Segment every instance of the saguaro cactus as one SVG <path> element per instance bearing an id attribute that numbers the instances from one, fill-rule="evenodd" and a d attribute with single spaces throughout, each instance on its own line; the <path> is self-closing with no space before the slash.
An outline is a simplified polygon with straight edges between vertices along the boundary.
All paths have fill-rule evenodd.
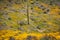
<path id="1" fill-rule="evenodd" d="M 27 19 L 29 25 L 29 0 L 27 0 Z"/>

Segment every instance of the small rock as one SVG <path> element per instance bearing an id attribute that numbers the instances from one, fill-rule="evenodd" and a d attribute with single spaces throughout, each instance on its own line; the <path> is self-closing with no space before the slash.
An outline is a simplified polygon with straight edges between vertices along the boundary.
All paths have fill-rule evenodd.
<path id="1" fill-rule="evenodd" d="M 44 12 L 44 14 L 47 14 L 47 12 Z"/>
<path id="2" fill-rule="evenodd" d="M 37 36 L 27 36 L 26 40 L 39 40 L 35 37 Z"/>
<path id="3" fill-rule="evenodd" d="M 11 18 L 8 18 L 8 20 L 11 20 Z"/>
<path id="4" fill-rule="evenodd" d="M 40 26 L 37 26 L 37 29 L 40 29 Z"/>
<path id="5" fill-rule="evenodd" d="M 15 38 L 11 36 L 9 39 L 10 40 L 15 40 Z"/>
<path id="6" fill-rule="evenodd" d="M 48 9 L 45 11 L 49 12 L 51 10 Z"/>

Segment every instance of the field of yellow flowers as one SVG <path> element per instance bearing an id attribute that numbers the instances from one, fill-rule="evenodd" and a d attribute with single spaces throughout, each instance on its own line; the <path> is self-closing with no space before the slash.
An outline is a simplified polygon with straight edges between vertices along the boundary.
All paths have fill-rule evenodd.
<path id="1" fill-rule="evenodd" d="M 60 1 L 58 0 L 0 0 L 0 40 L 60 40 Z M 29 21 L 29 25 L 28 23 Z"/>
<path id="2" fill-rule="evenodd" d="M 60 33 L 59 32 L 53 33 L 25 33 L 27 32 L 21 33 L 21 31 L 17 30 L 16 31 L 10 30 L 1 30 L 0 33 L 1 31 L 0 36 L 0 40 L 60 40 Z"/>

